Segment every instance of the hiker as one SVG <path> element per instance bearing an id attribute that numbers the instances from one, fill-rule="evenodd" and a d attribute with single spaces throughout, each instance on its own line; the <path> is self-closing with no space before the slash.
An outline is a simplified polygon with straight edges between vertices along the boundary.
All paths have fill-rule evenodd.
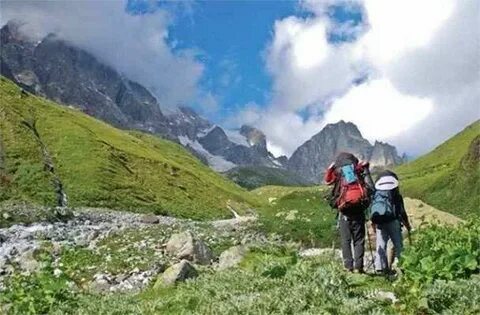
<path id="1" fill-rule="evenodd" d="M 387 246 L 388 241 L 391 240 L 393 244 L 395 257 L 398 260 L 403 249 L 403 241 L 401 229 L 403 225 L 410 233 L 411 227 L 404 205 L 403 197 L 400 193 L 399 188 L 398 176 L 392 171 L 386 170 L 379 175 L 375 183 L 375 193 L 372 201 L 370 217 L 376 233 L 376 244 L 375 267 L 376 273 L 381 274 L 390 273 L 390 268 L 388 263 Z"/>
<path id="2" fill-rule="evenodd" d="M 369 172 L 369 163 L 359 161 L 353 154 L 347 153 L 340 153 L 334 162 L 328 168 L 324 179 L 327 185 L 334 185 L 330 197 L 330 203 L 331 207 L 338 210 L 338 223 L 340 231 L 344 267 L 349 271 L 363 273 L 364 269 L 365 225 L 365 210 L 369 207 L 371 194 L 374 192 L 373 182 Z M 354 255 L 352 258 L 352 244 L 353 243 Z"/>

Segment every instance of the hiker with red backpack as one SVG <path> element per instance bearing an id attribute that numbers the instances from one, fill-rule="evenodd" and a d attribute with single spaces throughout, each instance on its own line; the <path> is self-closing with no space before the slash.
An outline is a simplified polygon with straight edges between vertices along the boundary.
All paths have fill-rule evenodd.
<path id="1" fill-rule="evenodd" d="M 370 206 L 370 198 L 375 189 L 370 175 L 368 162 L 360 162 L 353 154 L 347 153 L 340 153 L 334 162 L 328 168 L 324 178 L 327 185 L 334 185 L 330 197 L 330 204 L 333 208 L 338 210 L 338 220 L 340 232 L 344 267 L 349 271 L 363 273 L 364 269 L 365 234 L 365 210 Z M 352 244 L 353 242 L 354 255 L 352 257 Z"/>
<path id="2" fill-rule="evenodd" d="M 370 219 L 376 231 L 376 244 L 375 267 L 376 273 L 381 274 L 387 274 L 392 271 L 388 263 L 387 246 L 388 241 L 391 240 L 393 244 L 396 259 L 399 260 L 403 247 L 403 241 L 401 229 L 403 224 L 409 233 L 411 226 L 405 208 L 403 198 L 399 190 L 398 176 L 392 171 L 386 170 L 379 175 L 375 183 L 375 190 L 370 211 Z"/>

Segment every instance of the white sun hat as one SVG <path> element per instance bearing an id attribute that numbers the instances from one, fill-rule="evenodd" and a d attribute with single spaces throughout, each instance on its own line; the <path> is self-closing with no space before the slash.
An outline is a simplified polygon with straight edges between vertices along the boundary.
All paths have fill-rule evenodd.
<path id="1" fill-rule="evenodd" d="M 399 185 L 398 180 L 393 176 L 384 176 L 377 180 L 377 181 L 375 184 L 375 188 L 378 190 L 391 190 L 397 188 Z"/>

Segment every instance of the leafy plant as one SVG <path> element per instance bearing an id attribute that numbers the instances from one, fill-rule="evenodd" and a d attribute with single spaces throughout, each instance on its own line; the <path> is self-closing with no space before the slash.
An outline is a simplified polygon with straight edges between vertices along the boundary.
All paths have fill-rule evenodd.
<path id="1" fill-rule="evenodd" d="M 455 227 L 441 226 L 433 225 L 420 231 L 416 235 L 415 245 L 407 248 L 402 256 L 400 264 L 404 272 L 404 279 L 418 284 L 430 283 L 436 279 L 453 280 L 463 278 L 467 278 L 471 275 L 479 272 L 480 264 L 480 221 L 477 219 Z"/>
<path id="2" fill-rule="evenodd" d="M 6 281 L 7 290 L 0 295 L 0 303 L 9 314 L 48 314 L 58 310 L 62 313 L 74 313 L 74 310 L 77 306 L 78 298 L 74 293 L 69 286 L 69 280 L 64 274 L 57 277 L 53 275 L 53 269 L 51 265 L 51 258 L 47 255 L 42 255 L 41 259 L 46 266 L 36 274 L 26 274 L 17 272 Z"/>

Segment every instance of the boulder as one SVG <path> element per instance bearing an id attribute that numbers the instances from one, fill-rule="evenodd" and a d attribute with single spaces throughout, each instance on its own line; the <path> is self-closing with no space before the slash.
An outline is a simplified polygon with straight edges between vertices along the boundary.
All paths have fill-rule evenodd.
<path id="1" fill-rule="evenodd" d="M 163 274 L 158 278 L 154 286 L 155 287 L 167 286 L 175 284 L 176 282 L 183 281 L 187 279 L 194 278 L 198 276 L 196 269 L 191 265 L 189 261 L 183 259 L 178 263 L 172 266 L 165 270 Z"/>
<path id="2" fill-rule="evenodd" d="M 140 218 L 140 222 L 142 223 L 149 224 L 157 224 L 159 223 L 159 219 L 156 215 L 148 214 L 146 215 L 145 215 Z"/>
<path id="3" fill-rule="evenodd" d="M 391 303 L 394 304 L 398 302 L 398 298 L 396 296 L 393 292 L 378 290 L 377 292 L 377 290 L 368 294 L 367 297 L 370 298 L 386 301 Z"/>
<path id="4" fill-rule="evenodd" d="M 111 291 L 114 284 L 112 277 L 108 274 L 100 273 L 98 273 L 93 276 L 93 279 L 88 286 L 88 290 L 91 292 L 96 293 L 102 293 L 100 294 L 106 293 Z"/>
<path id="5" fill-rule="evenodd" d="M 176 257 L 176 258 L 189 260 L 199 264 L 207 265 L 211 263 L 213 256 L 212 252 L 204 242 L 195 238 L 191 232 L 187 231 L 187 232 L 180 233 L 172 235 L 166 245 L 166 249 L 167 253 Z"/>
<path id="6" fill-rule="evenodd" d="M 246 247 L 242 245 L 237 245 L 239 246 L 234 246 L 228 249 L 221 253 L 219 260 L 218 269 L 221 270 L 227 269 L 235 266 L 239 264 L 240 263 L 247 252 L 247 248 Z"/>
<path id="7" fill-rule="evenodd" d="M 34 258 L 34 249 L 30 249 L 22 253 L 18 258 L 18 262 L 20 269 L 30 273 L 33 273 L 37 271 L 41 268 L 41 264 Z"/>
<path id="8" fill-rule="evenodd" d="M 312 257 L 325 256 L 329 257 L 327 256 L 333 257 L 337 259 L 341 259 L 342 255 L 342 254 L 340 249 L 324 248 L 308 248 L 310 249 L 306 249 L 299 252 L 299 256 L 303 258 Z"/>

